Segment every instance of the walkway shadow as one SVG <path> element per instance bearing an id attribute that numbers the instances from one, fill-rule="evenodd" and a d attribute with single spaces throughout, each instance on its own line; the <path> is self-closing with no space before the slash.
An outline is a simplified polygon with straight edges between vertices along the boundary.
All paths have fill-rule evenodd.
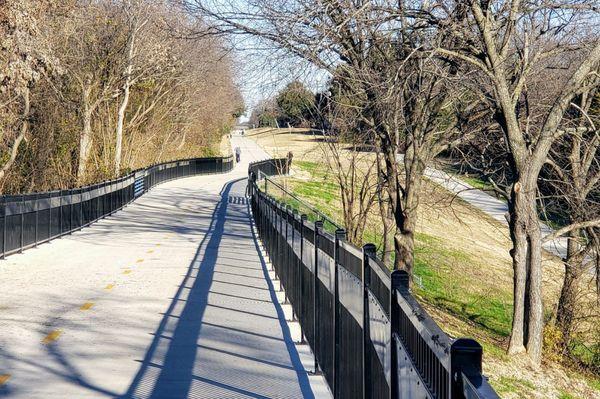
<path id="1" fill-rule="evenodd" d="M 228 231 L 235 230 L 241 216 L 249 211 L 247 204 L 236 206 L 244 212 L 228 212 L 228 206 L 235 206 L 227 200 L 245 178 L 226 184 L 220 194 L 221 198 L 215 208 L 206 234 L 203 238 L 189 267 L 170 304 L 153 335 L 153 339 L 143 358 L 139 369 L 126 392 L 119 397 L 123 399 L 138 398 L 157 398 L 222 397 L 224 391 L 230 397 L 267 398 L 258 385 L 253 386 L 236 379 L 235 374 L 227 375 L 227 365 L 245 361 L 257 365 L 241 378 L 252 382 L 264 377 L 259 369 L 261 364 L 279 369 L 283 368 L 296 375 L 301 395 L 308 398 L 313 397 L 306 375 L 294 346 L 270 281 L 268 288 L 279 318 L 287 351 L 285 359 L 270 359 L 269 347 L 262 343 L 282 341 L 276 337 L 257 334 L 248 325 L 248 330 L 217 325 L 204 321 L 208 307 L 229 315 L 247 313 L 240 310 L 217 305 L 208 301 L 213 283 L 220 284 L 214 279 L 221 241 Z M 248 346 L 249 353 L 230 352 L 214 347 L 220 343 L 231 344 L 230 340 L 235 340 L 235 334 L 241 334 L 252 344 Z M 199 351 L 215 352 L 233 359 L 219 364 L 198 364 Z M 223 369 L 223 378 L 212 379 L 198 373 L 199 368 Z M 199 339 L 204 328 L 223 331 L 221 336 L 206 332 L 202 336 L 209 336 L 208 345 L 204 339 L 200 345 Z M 250 233 L 245 244 L 256 249 L 256 238 Z M 198 384 L 211 387 L 203 393 L 193 387 Z M 262 271 L 266 274 L 266 266 L 261 256 Z M 241 348 L 241 342 L 232 342 Z M 259 323 L 266 319 L 258 317 Z M 280 366 L 281 361 L 290 362 Z M 236 284 L 228 280 L 227 284 Z M 290 398 L 296 395 L 285 395 Z"/>
<path id="2" fill-rule="evenodd" d="M 228 203 L 227 199 L 234 182 L 230 182 L 220 191 L 221 199 L 215 207 L 208 230 L 201 242 L 191 263 L 171 303 L 154 334 L 154 338 L 143 359 L 140 368 L 127 391 L 121 398 L 134 398 L 140 395 L 153 398 L 170 397 L 176 397 L 185 398 L 189 396 L 197 350 L 196 344 L 202 327 L 202 318 L 208 303 L 208 297 L 213 278 L 219 244 L 224 230 Z M 167 330 L 167 326 L 174 313 L 179 301 L 185 301 L 184 307 L 180 315 L 162 365 L 153 362 Z M 154 378 L 149 378 L 150 369 L 160 367 L 160 372 L 152 389 L 142 383 L 153 383 Z M 186 299 L 182 299 L 187 286 L 190 292 Z M 193 275 L 196 270 L 198 276 L 201 269 L 203 278 L 197 278 Z"/>

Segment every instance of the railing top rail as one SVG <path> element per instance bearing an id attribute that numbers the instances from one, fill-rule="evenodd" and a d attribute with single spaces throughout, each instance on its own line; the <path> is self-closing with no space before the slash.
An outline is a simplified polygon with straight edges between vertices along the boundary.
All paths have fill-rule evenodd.
<path id="1" fill-rule="evenodd" d="M 0 195 L 0 201 L 7 197 L 18 195 L 30 195 L 69 191 L 93 189 L 95 187 L 101 184 L 112 184 L 121 182 L 135 175 L 136 173 L 145 172 L 155 167 L 175 163 L 176 165 L 182 162 L 185 162 L 201 160 L 220 160 L 233 159 L 232 155 L 227 156 L 209 157 L 190 158 L 179 160 L 173 160 L 151 165 L 133 170 L 126 174 L 112 179 L 69 188 L 44 191 L 33 191 L 24 193 L 12 194 L 4 194 Z"/>

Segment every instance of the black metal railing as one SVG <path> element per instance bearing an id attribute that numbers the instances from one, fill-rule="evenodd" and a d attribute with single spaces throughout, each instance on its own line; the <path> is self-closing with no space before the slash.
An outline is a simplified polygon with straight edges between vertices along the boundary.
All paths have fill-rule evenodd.
<path id="1" fill-rule="evenodd" d="M 231 170 L 234 164 L 233 157 L 196 158 L 162 163 L 132 172 L 125 176 L 112 180 L 74 189 L 29 194 L 0 196 L 0 258 L 16 253 L 80 229 L 120 209 L 156 185 L 169 180 L 201 174 L 222 173 Z"/>
<path id="2" fill-rule="evenodd" d="M 360 248 L 347 243 L 344 229 L 337 229 L 333 235 L 324 231 L 322 221 L 310 222 L 305 214 L 300 215 L 288 205 L 281 203 L 260 189 L 257 170 L 251 166 L 249 172 L 249 190 L 252 212 L 260 239 L 302 330 L 302 337 L 310 346 L 315 357 L 315 368 L 322 372 L 336 398 L 437 398 L 444 399 L 467 398 L 495 399 L 499 397 L 489 385 L 481 370 L 482 348 L 476 341 L 469 339 L 453 339 L 445 334 L 415 299 L 408 286 L 408 275 L 403 271 L 390 272 L 376 256 L 374 244 L 367 244 Z M 266 175 L 278 174 L 272 168 Z"/>

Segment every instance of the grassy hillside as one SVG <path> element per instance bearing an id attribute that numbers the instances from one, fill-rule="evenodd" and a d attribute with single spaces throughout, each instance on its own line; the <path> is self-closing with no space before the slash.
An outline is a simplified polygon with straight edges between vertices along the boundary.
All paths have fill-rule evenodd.
<path id="1" fill-rule="evenodd" d="M 512 310 L 512 268 L 509 254 L 510 244 L 507 228 L 432 182 L 426 181 L 424 185 L 425 196 L 420 208 L 416 240 L 415 293 L 445 331 L 454 336 L 468 336 L 477 338 L 484 347 L 484 371 L 503 398 L 600 398 L 600 380 L 591 376 L 583 376 L 555 362 L 545 361 L 541 370 L 533 369 L 519 359 L 510 359 L 505 353 L 511 324 Z M 282 178 L 282 182 L 292 192 L 335 220 L 341 220 L 338 186 L 322 160 L 324 155 L 320 146 L 320 137 L 307 130 L 265 129 L 248 132 L 265 150 L 276 156 L 294 151 L 294 162 L 291 177 Z M 558 260 L 547 253 L 544 264 L 545 307 L 550 310 L 555 306 L 560 288 L 562 266 Z M 375 209 L 366 229 L 364 241 L 380 244 L 381 228 L 378 213 Z M 271 188 L 270 193 L 278 196 L 277 190 Z"/>

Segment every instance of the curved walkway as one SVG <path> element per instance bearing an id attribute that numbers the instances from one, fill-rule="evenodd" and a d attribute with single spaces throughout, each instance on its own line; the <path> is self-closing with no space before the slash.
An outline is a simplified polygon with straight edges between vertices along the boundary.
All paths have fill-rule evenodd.
<path id="1" fill-rule="evenodd" d="M 223 175 L 201 176 L 177 180 L 160 185 L 114 216 L 72 235 L 0 261 L 0 397 L 21 398 L 307 398 L 314 397 L 307 373 L 301 363 L 251 228 L 248 206 L 244 195 L 248 161 L 267 158 L 266 154 L 250 140 L 234 137 L 232 145 L 241 147 L 243 161 L 233 172 Z"/>

